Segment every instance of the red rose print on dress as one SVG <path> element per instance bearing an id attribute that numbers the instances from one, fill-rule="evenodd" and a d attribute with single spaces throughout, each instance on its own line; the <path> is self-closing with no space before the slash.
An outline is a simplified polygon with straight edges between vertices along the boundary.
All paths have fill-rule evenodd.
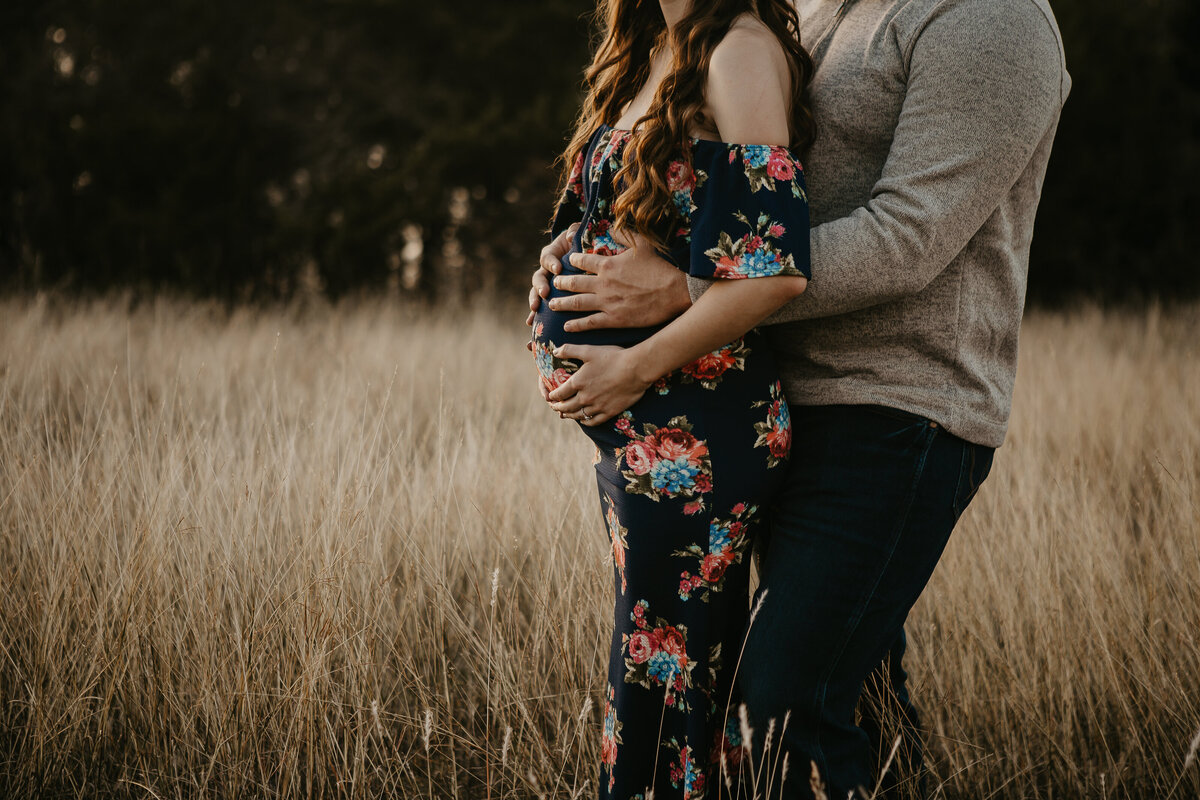
<path id="1" fill-rule="evenodd" d="M 673 625 L 659 617 L 652 626 L 647 620 L 648 602 L 640 599 L 629 616 L 637 628 L 632 634 L 622 633 L 622 649 L 627 654 L 624 660 L 626 668 L 625 683 L 641 685 L 646 689 L 663 689 L 666 706 L 687 712 L 691 710 L 684 693 L 693 686 L 692 673 L 695 665 L 686 652 L 687 628 L 683 625 Z"/>
<path id="2" fill-rule="evenodd" d="M 640 476 L 648 474 L 658 459 L 658 455 L 652 444 L 644 441 L 633 441 L 625 449 L 625 459 L 630 469 L 635 475 Z"/>
<path id="3" fill-rule="evenodd" d="M 753 224 L 745 215 L 738 211 L 733 214 L 734 218 L 749 228 L 750 232 L 736 240 L 723 229 L 718 235 L 717 245 L 704 252 L 715 265 L 713 277 L 728 279 L 767 277 L 781 275 L 802 276 L 802 272 L 796 267 L 793 253 L 782 251 L 774 241 L 787 232 L 783 225 L 770 219 L 764 212 Z"/>
<path id="4" fill-rule="evenodd" d="M 679 596 L 682 600 L 689 600 L 698 592 L 702 602 L 708 602 L 712 593 L 722 591 L 726 571 L 733 564 L 741 562 L 751 543 L 750 534 L 757 519 L 758 507 L 739 503 L 731 509 L 731 516 L 727 518 L 714 518 L 709 525 L 709 538 L 707 550 L 695 543 L 684 549 L 675 551 L 671 555 L 698 560 L 698 567 L 695 574 L 685 570 L 680 575 Z"/>
<path id="5" fill-rule="evenodd" d="M 589 221 L 581 238 L 582 252 L 607 256 L 615 255 L 625 251 L 627 247 L 616 240 L 612 234 L 613 229 L 612 220 L 601 217 Z M 604 211 L 601 207 L 599 211 Z"/>
<path id="6" fill-rule="evenodd" d="M 688 513 L 697 513 L 704 508 L 701 495 L 712 492 L 712 466 L 707 444 L 691 434 L 692 427 L 685 416 L 674 417 L 662 428 L 646 423 L 640 436 L 634 428 L 632 413 L 627 411 L 616 421 L 616 428 L 632 440 L 616 453 L 618 461 L 626 466 L 620 471 L 627 481 L 626 492 L 634 494 L 644 495 L 655 501 L 682 497 L 692 499 Z"/>
<path id="7" fill-rule="evenodd" d="M 603 168 L 607 165 L 610 172 L 614 172 L 620 168 L 618 153 L 630 136 L 630 132 L 610 128 L 602 133 L 593 150 L 593 155 L 589 170 L 589 180 L 594 183 L 601 181 Z"/>
<path id="8" fill-rule="evenodd" d="M 623 724 L 617 717 L 615 703 L 615 689 L 610 683 L 607 688 L 604 711 L 604 718 L 601 745 L 601 756 L 602 770 L 609 772 L 608 790 L 612 791 L 615 781 L 613 770 L 616 764 L 619 745 L 623 743 L 621 732 Z"/>
<path id="9" fill-rule="evenodd" d="M 585 205 L 584 181 L 583 176 L 584 153 L 580 152 L 576 158 L 561 201 L 565 204 L 575 203 L 582 210 Z"/>
<path id="10" fill-rule="evenodd" d="M 717 728 L 709 755 L 709 763 L 720 771 L 720 779 L 723 784 L 727 775 L 734 790 L 732 796 L 738 796 L 739 785 L 747 779 L 743 767 L 749 761 L 746 757 L 747 748 L 743 741 L 736 707 L 725 718 L 723 728 Z"/>
<path id="11" fill-rule="evenodd" d="M 795 198 L 807 200 L 806 194 L 798 179 L 798 174 L 802 172 L 801 165 L 787 148 L 778 146 L 756 145 L 730 145 L 730 164 L 734 162 L 739 151 L 742 157 L 743 167 L 752 191 L 776 191 L 778 183 L 786 183 Z"/>
<path id="12" fill-rule="evenodd" d="M 645 437 L 644 443 L 651 445 L 661 457 L 673 461 L 683 459 L 693 464 L 699 464 L 699 456 L 704 455 L 706 451 L 689 432 L 675 427 L 659 428 Z"/>
<path id="13" fill-rule="evenodd" d="M 795 175 L 795 167 L 790 155 L 782 153 L 777 149 L 773 149 L 769 157 L 767 168 L 768 175 L 778 181 L 791 181 Z"/>
<path id="14" fill-rule="evenodd" d="M 628 546 L 627 536 L 628 530 L 620 524 L 615 505 L 611 497 L 606 494 L 604 498 L 605 518 L 610 537 L 615 568 L 620 576 L 621 587 L 620 591 L 623 595 L 627 589 L 627 583 L 625 570 L 626 564 L 626 553 Z"/>
<path id="15" fill-rule="evenodd" d="M 758 435 L 755 447 L 768 447 L 768 467 L 773 468 L 786 461 L 789 457 L 792 438 L 790 411 L 780 383 L 776 381 L 770 388 L 770 401 L 757 401 L 752 407 L 768 406 L 768 415 L 766 421 L 755 423 L 755 430 Z"/>
<path id="16" fill-rule="evenodd" d="M 555 342 L 543 338 L 544 326 L 540 322 L 535 325 L 533 337 L 536 365 L 544 388 L 548 391 L 552 391 L 564 383 L 578 368 L 578 363 L 572 360 L 561 359 L 552 354 L 556 347 Z"/>
<path id="17" fill-rule="evenodd" d="M 707 181 L 708 175 L 702 170 L 695 169 L 690 160 L 680 159 L 670 163 L 667 173 L 667 182 L 676 214 L 680 220 L 680 225 L 675 235 L 687 238 L 690 233 L 690 217 L 698 209 L 694 202 L 694 192 Z"/>
<path id="18" fill-rule="evenodd" d="M 717 388 L 723 376 L 731 369 L 744 370 L 746 358 L 750 355 L 750 350 L 745 344 L 745 339 L 741 337 L 737 340 L 699 358 L 679 368 L 680 383 L 698 383 L 706 389 L 712 390 Z"/>
<path id="19" fill-rule="evenodd" d="M 691 747 L 687 745 L 681 746 L 674 736 L 662 744 L 679 754 L 670 764 L 669 775 L 672 787 L 681 790 L 681 800 L 702 800 L 706 796 L 707 778 L 706 770 L 697 764 Z"/>

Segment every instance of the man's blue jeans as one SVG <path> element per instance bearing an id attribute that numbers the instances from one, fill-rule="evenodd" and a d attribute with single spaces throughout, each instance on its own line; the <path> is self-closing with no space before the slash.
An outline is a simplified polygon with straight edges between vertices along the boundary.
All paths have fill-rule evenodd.
<path id="1" fill-rule="evenodd" d="M 875 406 L 792 407 L 793 443 L 788 480 L 773 509 L 771 526 L 759 540 L 760 585 L 754 601 L 767 594 L 749 631 L 738 678 L 754 732 L 753 762 L 777 765 L 770 797 L 810 798 L 810 762 L 815 762 L 830 798 L 844 798 L 855 788 L 874 789 L 872 751 L 879 728 L 868 714 L 859 728 L 854 715 L 864 682 L 875 671 L 908 729 L 907 768 L 919 767 L 921 758 L 916 712 L 909 700 L 901 659 L 905 644 L 903 624 L 938 562 L 955 523 L 990 470 L 994 449 L 967 442 L 928 420 L 906 412 Z M 771 718 L 776 719 L 775 740 L 767 763 L 760 749 Z M 780 791 L 781 743 L 788 756 L 788 775 Z M 791 714 L 781 741 L 778 733 L 787 712 Z M 759 792 L 764 791 L 766 768 L 760 773 Z"/>

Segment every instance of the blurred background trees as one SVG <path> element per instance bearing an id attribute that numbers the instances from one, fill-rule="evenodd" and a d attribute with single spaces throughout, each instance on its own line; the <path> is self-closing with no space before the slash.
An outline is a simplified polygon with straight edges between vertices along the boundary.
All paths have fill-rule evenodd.
<path id="1" fill-rule="evenodd" d="M 542 240 L 556 181 L 553 165 L 579 102 L 578 84 L 588 53 L 590 3 L 579 0 L 460 0 L 454 3 L 375 0 L 121 0 L 14 0 L 0 11 L 0 285 L 12 291 L 51 287 L 78 292 L 168 289 L 231 300 L 288 297 L 300 291 L 405 293 L 436 300 L 478 293 L 521 293 Z M 1200 295 L 1196 250 L 1200 204 L 1200 6 L 1189 0 L 1056 0 L 1074 87 L 1063 118 L 1039 214 L 1031 274 L 1031 299 L 1054 302 L 1081 295 L 1117 300 Z"/>

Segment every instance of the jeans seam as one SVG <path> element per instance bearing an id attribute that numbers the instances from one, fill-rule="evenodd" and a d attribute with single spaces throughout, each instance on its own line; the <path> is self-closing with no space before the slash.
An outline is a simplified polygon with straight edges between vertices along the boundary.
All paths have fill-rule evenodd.
<path id="1" fill-rule="evenodd" d="M 956 516 L 960 516 L 962 512 L 960 508 L 964 490 L 964 485 L 972 482 L 973 460 L 970 455 L 973 451 L 968 447 L 964 446 L 959 468 L 959 475 L 957 480 L 954 494 L 952 500 L 952 509 Z M 968 465 L 969 458 L 972 463 Z"/>
<path id="2" fill-rule="evenodd" d="M 915 490 L 923 474 L 928 455 L 939 429 L 927 423 L 926 432 L 930 435 L 923 446 L 915 471 L 904 512 L 894 529 L 890 540 L 887 555 L 877 573 L 871 588 L 865 593 L 844 633 L 836 655 L 818 684 L 816 699 L 817 720 L 821 720 L 824 714 L 829 682 L 845 652 L 849 642 L 861 621 L 866 609 L 876 592 L 883 575 L 889 567 L 901 534 L 906 525 L 915 497 Z M 821 725 L 818 721 L 815 739 L 816 755 L 827 774 L 828 766 L 821 742 Z M 857 787 L 851 787 L 852 791 L 857 791 Z"/>
<path id="3" fill-rule="evenodd" d="M 980 448 L 976 445 L 968 443 L 964 450 L 963 464 L 958 486 L 954 498 L 954 511 L 956 520 L 960 518 L 972 501 L 982 485 L 983 479 L 977 478 L 978 463 L 980 456 Z M 963 489 L 964 481 L 966 485 L 966 491 L 964 497 Z"/>

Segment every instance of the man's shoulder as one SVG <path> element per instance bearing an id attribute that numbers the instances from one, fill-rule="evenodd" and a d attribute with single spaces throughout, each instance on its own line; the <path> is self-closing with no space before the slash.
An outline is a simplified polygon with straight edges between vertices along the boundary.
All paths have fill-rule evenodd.
<path id="1" fill-rule="evenodd" d="M 1026 65 L 1031 75 L 1036 74 L 1042 80 L 1056 82 L 1060 103 L 1070 87 L 1061 35 L 1048 0 L 895 0 L 892 22 L 907 68 L 919 46 L 927 53 L 973 52 L 979 69 L 987 69 L 988 62 L 1019 60 Z"/>
<path id="2" fill-rule="evenodd" d="M 909 39 L 922 35 L 935 21 L 942 20 L 950 22 L 945 28 L 952 31 L 976 30 L 984 34 L 1019 31 L 1025 35 L 1052 43 L 1061 50 L 1061 37 L 1056 20 L 1048 0 L 895 0 L 892 4 L 896 24 L 905 29 Z"/>

